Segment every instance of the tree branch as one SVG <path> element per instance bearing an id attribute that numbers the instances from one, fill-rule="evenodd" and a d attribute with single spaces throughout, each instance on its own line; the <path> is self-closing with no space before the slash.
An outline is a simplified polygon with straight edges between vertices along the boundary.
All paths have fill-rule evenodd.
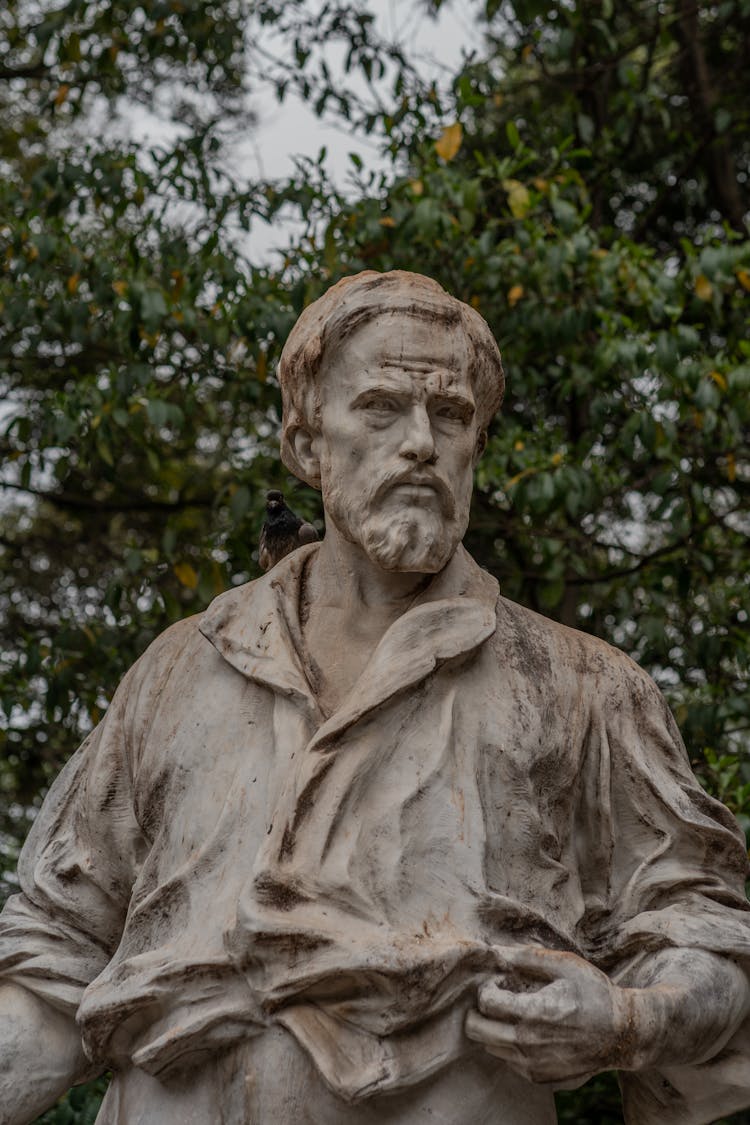
<path id="1" fill-rule="evenodd" d="M 210 508 L 213 503 L 213 497 L 196 498 L 191 500 L 183 499 L 172 501 L 145 499 L 116 501 L 98 500 L 92 497 L 77 496 L 62 492 L 57 493 L 0 481 L 0 488 L 28 494 L 62 508 L 77 510 L 105 512 L 168 511 L 184 510 L 190 508 Z"/>
<path id="2" fill-rule="evenodd" d="M 638 562 L 628 567 L 624 567 L 601 575 L 576 576 L 566 579 L 567 585 L 589 585 L 600 584 L 621 577 L 626 577 L 643 569 L 656 559 L 677 551 L 681 547 L 686 545 L 689 540 L 689 536 L 685 536 L 675 542 L 664 546 L 640 558 Z"/>
<path id="3" fill-rule="evenodd" d="M 43 77 L 49 73 L 49 68 L 42 63 L 40 62 L 15 68 L 0 65 L 0 81 L 10 81 L 14 79 L 31 79 Z"/>
<path id="4" fill-rule="evenodd" d="M 731 153 L 726 138 L 717 135 L 714 118 L 717 101 L 716 89 L 709 67 L 701 37 L 699 17 L 699 6 L 689 0 L 677 0 L 678 19 L 676 29 L 685 46 L 685 83 L 695 116 L 708 136 L 708 166 L 709 176 L 719 208 L 732 227 L 741 232 L 745 232 L 744 216 L 746 208 L 742 198 Z"/>

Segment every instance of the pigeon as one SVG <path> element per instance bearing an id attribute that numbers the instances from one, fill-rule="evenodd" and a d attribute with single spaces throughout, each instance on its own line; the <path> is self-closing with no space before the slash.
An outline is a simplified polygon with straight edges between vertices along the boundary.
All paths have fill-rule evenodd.
<path id="1" fill-rule="evenodd" d="M 317 531 L 311 523 L 303 521 L 286 505 L 282 492 L 270 489 L 267 493 L 267 501 L 266 505 L 267 517 L 262 527 L 259 542 L 259 564 L 266 573 L 285 556 L 300 546 L 317 541 L 319 537 Z"/>

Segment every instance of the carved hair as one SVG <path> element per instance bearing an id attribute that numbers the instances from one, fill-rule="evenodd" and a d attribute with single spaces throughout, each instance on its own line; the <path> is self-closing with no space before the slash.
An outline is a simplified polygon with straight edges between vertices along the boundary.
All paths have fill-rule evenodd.
<path id="1" fill-rule="evenodd" d="M 499 349 L 486 321 L 471 307 L 451 296 L 432 278 L 405 271 L 378 272 L 364 271 L 341 280 L 303 311 L 293 328 L 282 351 L 278 372 L 282 395 L 283 413 L 281 452 L 284 463 L 296 476 L 305 477 L 295 457 L 290 438 L 300 427 L 309 428 L 318 422 L 321 404 L 320 381 L 325 365 L 325 353 L 343 342 L 361 325 L 383 314 L 398 312 L 460 328 L 468 344 L 471 380 L 474 392 L 480 429 L 484 431 L 501 404 L 504 390 L 504 376 Z"/>

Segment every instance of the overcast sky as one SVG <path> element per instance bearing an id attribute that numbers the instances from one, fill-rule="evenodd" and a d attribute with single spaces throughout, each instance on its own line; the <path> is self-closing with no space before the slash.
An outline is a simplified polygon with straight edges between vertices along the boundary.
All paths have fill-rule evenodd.
<path id="1" fill-rule="evenodd" d="M 347 174 L 352 168 L 347 154 L 357 152 L 367 169 L 377 169 L 382 163 L 378 141 L 350 133 L 341 120 L 334 123 L 321 120 L 296 96 L 291 95 L 280 105 L 270 87 L 256 93 L 251 103 L 257 118 L 257 126 L 248 132 L 247 138 L 232 148 L 230 159 L 231 171 L 241 180 L 282 178 L 291 173 L 295 156 L 317 157 L 322 147 L 327 149 L 327 169 L 339 187 L 345 188 Z M 412 59 L 418 59 L 422 74 L 446 83 L 458 67 L 463 53 L 481 45 L 474 21 L 471 17 L 472 6 L 463 0 L 444 3 L 437 19 L 428 18 L 417 0 L 369 0 L 368 8 L 375 15 L 377 29 L 384 38 L 398 41 Z M 122 123 L 131 139 L 151 145 L 169 137 L 170 128 L 161 120 L 140 107 L 122 108 Z M 274 247 L 284 244 L 284 231 L 256 223 L 247 245 L 248 256 L 255 261 L 270 255 Z"/>
<path id="2" fill-rule="evenodd" d="M 253 165 L 253 174 L 270 177 L 282 176 L 291 170 L 291 154 L 304 154 L 314 158 L 323 144 L 327 147 L 332 167 L 343 173 L 347 166 L 347 154 L 354 150 L 370 162 L 377 156 L 377 145 L 360 138 L 353 138 L 344 128 L 323 124 L 299 99 L 291 99 L 280 106 L 270 97 L 258 100 L 259 123 L 253 146 L 248 150 L 248 159 Z M 393 0 L 369 0 L 368 6 L 376 17 L 378 30 L 388 39 L 396 40 L 409 49 L 409 56 L 423 59 L 423 73 L 433 70 L 443 80 L 458 67 L 462 52 L 478 44 L 477 32 L 464 9 L 468 7 L 460 2 L 445 4 L 436 20 L 427 17 L 416 3 Z"/>

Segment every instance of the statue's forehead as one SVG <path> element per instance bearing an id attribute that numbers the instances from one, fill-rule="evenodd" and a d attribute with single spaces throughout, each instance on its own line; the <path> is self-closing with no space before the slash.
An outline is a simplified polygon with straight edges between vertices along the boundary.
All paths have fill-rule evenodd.
<path id="1" fill-rule="evenodd" d="M 468 342 L 461 328 L 440 318 L 409 314 L 402 311 L 394 311 L 372 319 L 358 326 L 330 355 L 329 362 L 340 371 L 351 373 L 355 371 L 410 372 L 416 374 L 441 370 L 459 377 L 468 370 Z"/>

